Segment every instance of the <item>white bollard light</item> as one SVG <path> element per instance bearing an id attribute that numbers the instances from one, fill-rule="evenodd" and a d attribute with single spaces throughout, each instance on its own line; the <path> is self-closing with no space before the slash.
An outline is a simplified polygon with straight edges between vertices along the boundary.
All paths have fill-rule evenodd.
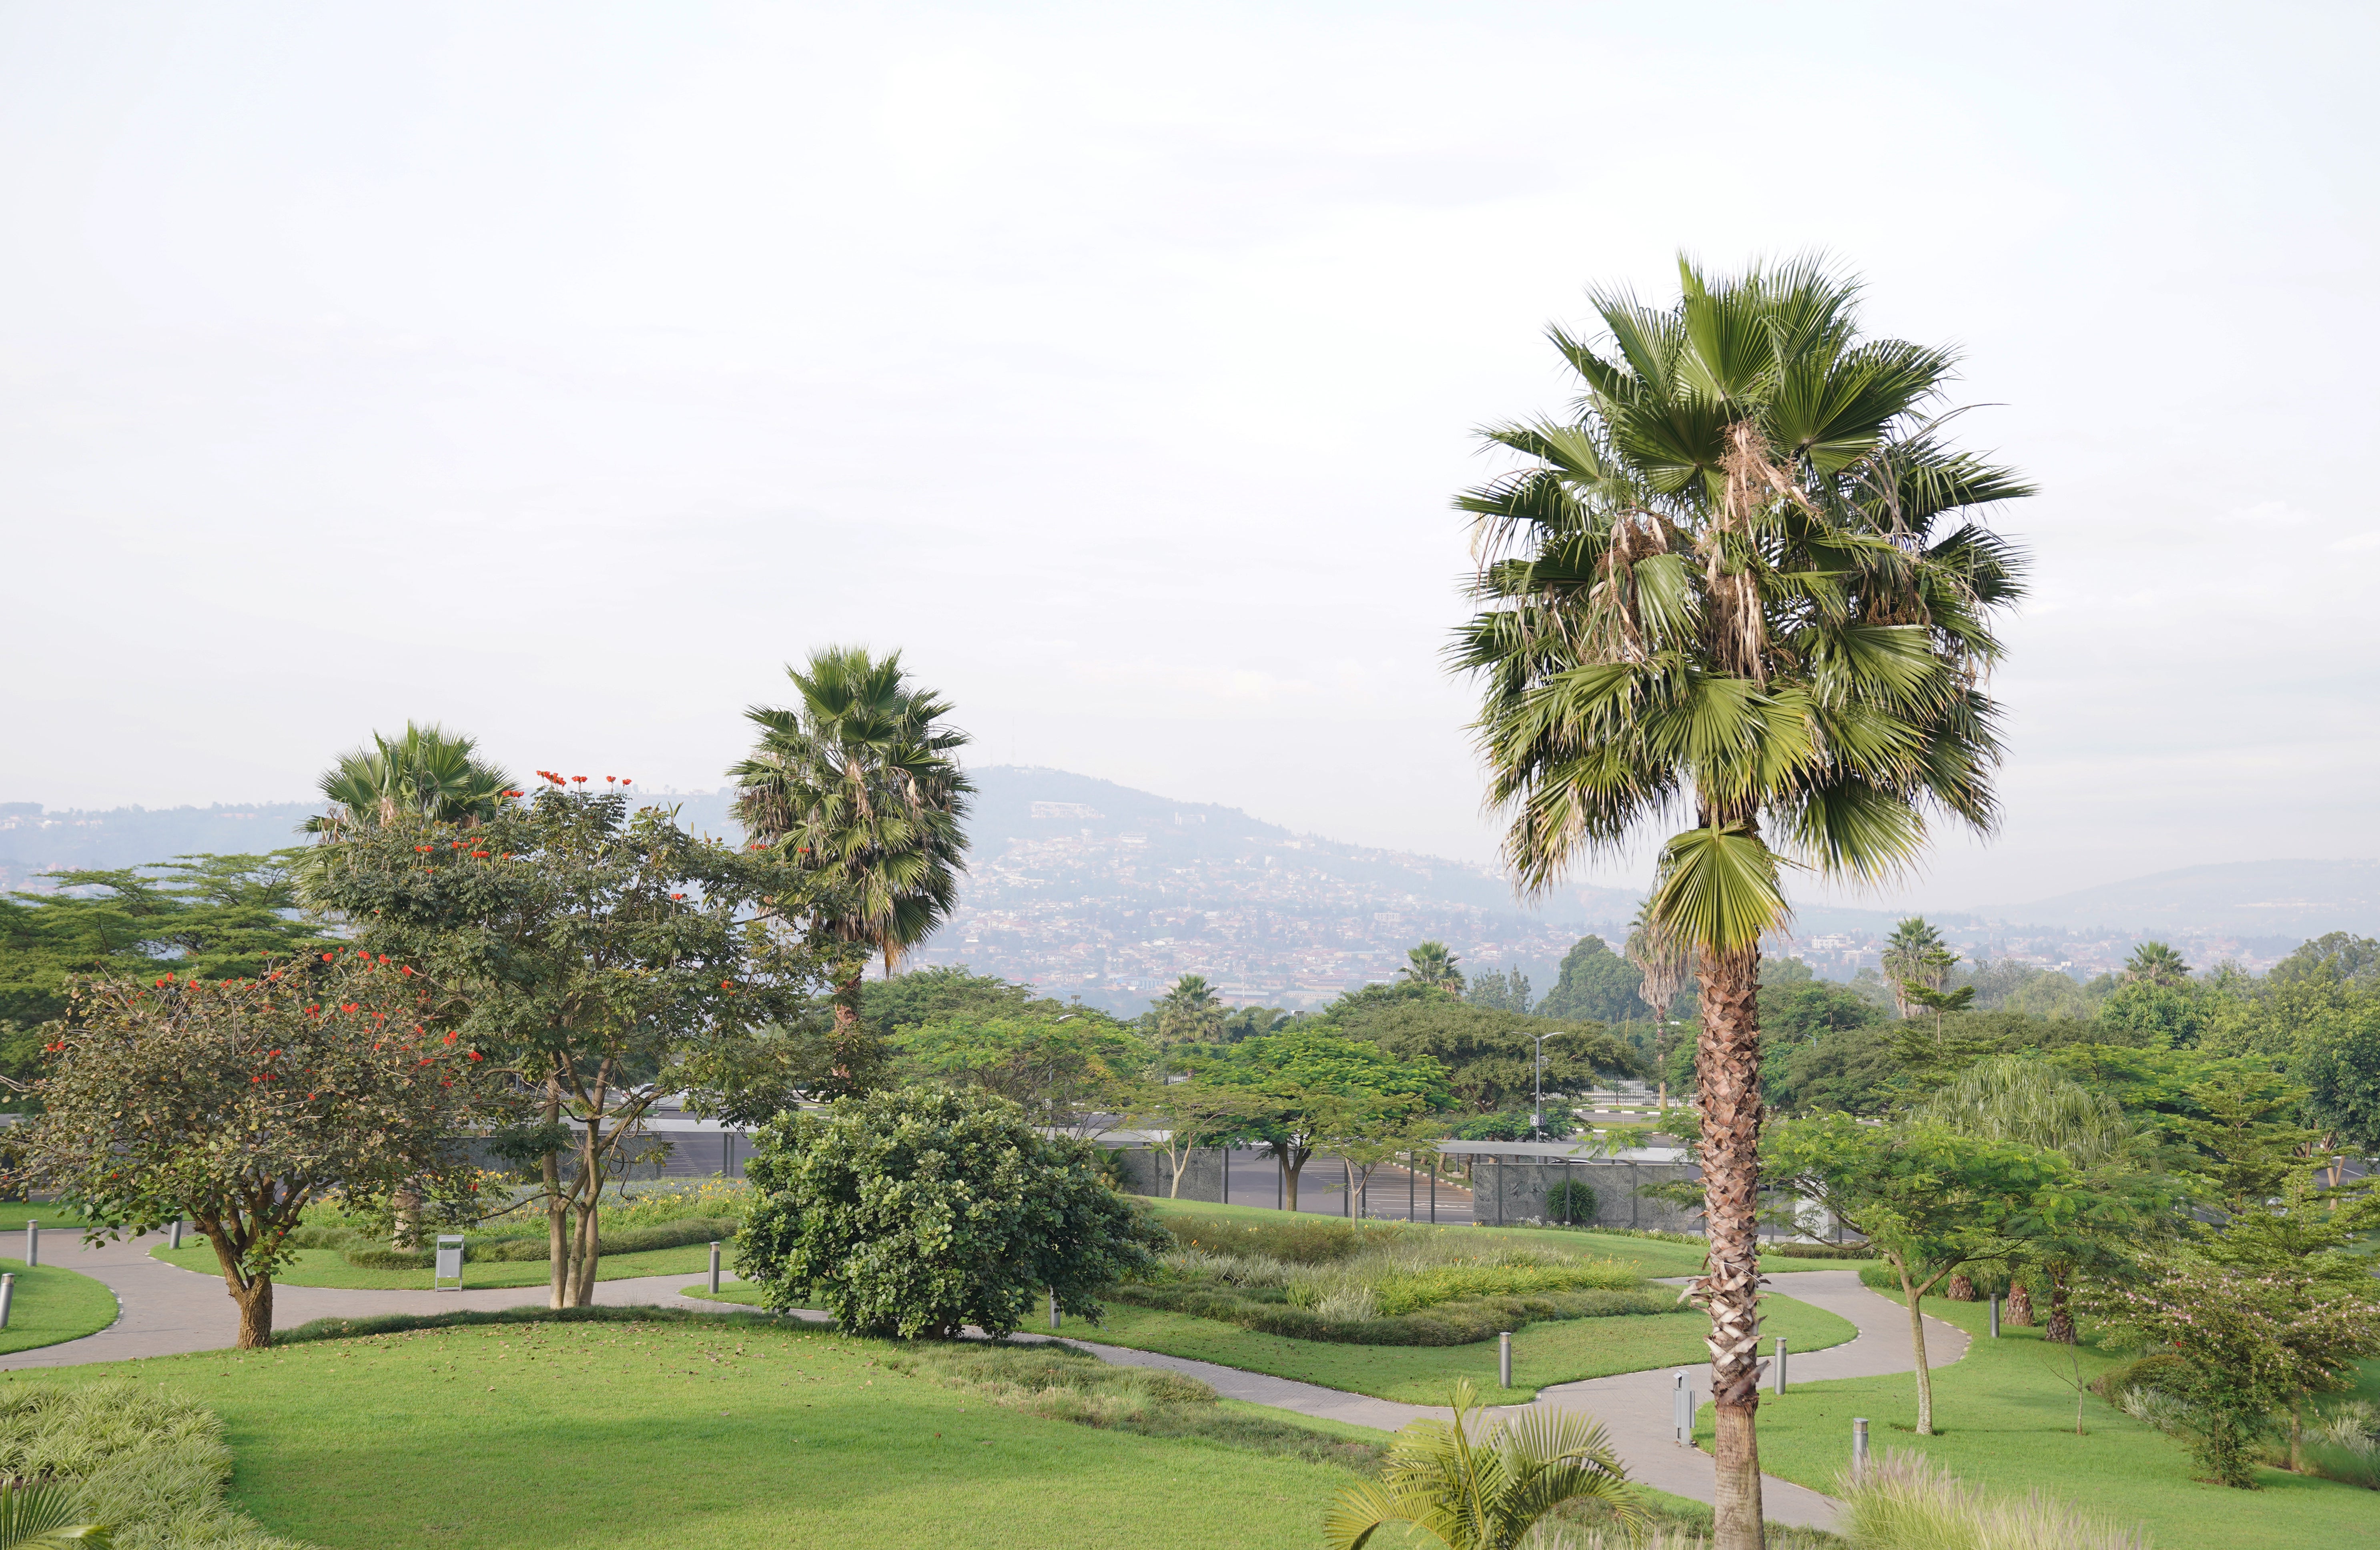
<path id="1" fill-rule="evenodd" d="M 0 1274 L 0 1329 L 5 1329 L 7 1326 L 13 1297 L 13 1288 L 16 1278 L 13 1273 Z"/>
<path id="2" fill-rule="evenodd" d="M 715 1298 L 721 1290 L 722 1255 L 721 1243 L 714 1241 L 710 1244 L 709 1264 L 709 1292 Z"/>
<path id="3" fill-rule="evenodd" d="M 1773 1392 L 1780 1397 L 1785 1393 L 1787 1385 L 1787 1337 L 1777 1337 L 1775 1342 L 1773 1363 Z"/>
<path id="4" fill-rule="evenodd" d="M 39 1240 L 40 1225 L 37 1220 L 29 1220 L 27 1226 L 26 1262 L 29 1268 L 39 1265 Z"/>
<path id="5" fill-rule="evenodd" d="M 1500 1336 L 1500 1383 L 1502 1387 L 1509 1389 L 1512 1387 L 1512 1333 L 1503 1331 Z"/>
<path id="6" fill-rule="evenodd" d="M 1869 1459 L 1869 1423 L 1867 1418 L 1853 1418 L 1853 1448 L 1852 1471 L 1854 1479 L 1859 1478 L 1864 1472 Z"/>

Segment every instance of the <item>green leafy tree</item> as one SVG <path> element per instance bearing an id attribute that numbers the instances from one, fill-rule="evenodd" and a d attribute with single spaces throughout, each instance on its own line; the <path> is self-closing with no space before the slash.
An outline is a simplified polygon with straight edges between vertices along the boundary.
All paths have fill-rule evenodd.
<path id="1" fill-rule="evenodd" d="M 1294 1026 L 1288 1031 L 1235 1044 L 1201 1066 L 1199 1074 L 1238 1107 L 1231 1133 L 1267 1147 L 1282 1166 L 1287 1208 L 1296 1210 L 1303 1168 L 1330 1140 L 1366 1132 L 1398 1130 L 1423 1115 L 1446 1109 L 1454 1103 L 1444 1069 L 1430 1058 L 1402 1059 L 1378 1045 L 1313 1027 Z"/>
<path id="2" fill-rule="evenodd" d="M 848 907 L 811 871 L 774 852 L 739 851 L 687 834 L 664 809 L 631 810 L 625 793 L 575 793 L 552 774 L 532 802 L 507 804 L 468 829 L 440 823 L 390 823 L 336 839 L 309 878 L 317 902 L 352 922 L 363 945 L 421 967 L 447 996 L 440 1010 L 524 1088 L 534 1119 L 499 1142 L 535 1181 L 548 1222 L 554 1308 L 591 1302 L 600 1260 L 597 1207 L 601 1189 L 649 1150 L 639 1123 L 664 1096 L 741 1082 L 785 1028 L 815 1016 L 826 986 L 847 970 L 850 944 L 833 929 Z"/>
<path id="3" fill-rule="evenodd" d="M 787 1113 L 758 1134 L 750 1177 L 755 1200 L 737 1236 L 737 1273 L 760 1287 L 767 1307 L 788 1310 L 813 1290 L 846 1331 L 954 1339 L 970 1324 L 997 1338 L 1016 1330 L 1043 1296 L 1054 1296 L 1061 1312 L 1094 1321 L 1103 1316 L 1099 1290 L 1152 1268 L 1171 1239 L 1100 1181 L 1089 1144 L 1042 1134 L 1016 1105 L 987 1095 L 926 1089 L 840 1099 L 829 1112 Z"/>
<path id="4" fill-rule="evenodd" d="M 1765 1151 L 1773 1182 L 1823 1206 L 1888 1260 L 1900 1281 L 1909 1318 L 1918 1402 L 1916 1434 L 1933 1435 L 1933 1399 L 1922 1312 L 1922 1297 L 1963 1265 L 2024 1253 L 2032 1241 L 2076 1230 L 2078 1218 L 2094 1206 L 2079 1173 L 2059 1155 L 2044 1149 L 1963 1134 L 1936 1121 L 1875 1128 L 1841 1114 L 1788 1121 L 1772 1128 Z"/>
<path id="5" fill-rule="evenodd" d="M 1459 995 L 1464 990 L 1465 977 L 1458 966 L 1460 960 L 1443 942 L 1423 941 L 1408 951 L 1408 963 L 1398 972 L 1402 977 L 1418 985 L 1446 989 Z"/>
<path id="6" fill-rule="evenodd" d="M 1535 1011 L 1538 1016 L 1566 1020 L 1583 1020 L 1612 1023 L 1650 1018 L 1655 1014 L 1637 995 L 1643 974 L 1613 950 L 1599 937 L 1591 935 L 1579 939 L 1562 958 L 1557 981 L 1538 1007 L 1512 1009 Z"/>
<path id="7" fill-rule="evenodd" d="M 821 880 L 820 895 L 841 901 L 827 926 L 842 940 L 880 956 L 889 978 L 903 955 L 942 923 L 955 905 L 968 800 L 974 790 L 954 757 L 968 737 L 945 723 L 952 707 L 907 677 L 897 651 L 878 659 L 861 648 L 833 647 L 814 652 L 804 669 L 786 668 L 800 697 L 795 708 L 753 707 L 746 714 L 760 732 L 752 752 L 727 772 L 737 783 L 735 815 L 750 841 Z M 863 952 L 838 987 L 835 1023 L 845 1087 L 856 1085 L 859 1069 L 876 1060 L 861 1021 Z"/>
<path id="8" fill-rule="evenodd" d="M 1196 1076 L 1152 1070 L 1124 1091 L 1124 1109 L 1131 1121 L 1149 1132 L 1151 1148 L 1163 1154 L 1167 1162 L 1166 1194 L 1176 1199 L 1195 1151 L 1242 1138 L 1265 1108 L 1244 1086 L 1223 1084 Z M 1289 1188 L 1294 1202 L 1294 1176 Z"/>
<path id="9" fill-rule="evenodd" d="M 1627 1471 L 1597 1421 L 1555 1410 L 1528 1410 L 1472 1435 L 1478 1406 L 1476 1391 L 1467 1380 L 1457 1380 L 1451 1422 L 1426 1419 L 1410 1423 L 1393 1438 L 1379 1481 L 1345 1486 L 1324 1520 L 1325 1544 L 1332 1550 L 1364 1550 L 1378 1531 L 1391 1524 L 1408 1525 L 1451 1550 L 1512 1550 L 1535 1542 L 1541 1524 L 1569 1501 L 1594 1501 L 1609 1508 L 1617 1523 L 1633 1537 L 1647 1520 L 1629 1483 Z"/>
<path id="10" fill-rule="evenodd" d="M 2291 1065 L 2292 1072 L 2308 1091 L 2304 1112 L 2326 1133 L 2331 1146 L 2380 1156 L 2380 997 L 2359 1005 L 2319 1011 L 2301 1031 Z"/>
<path id="11" fill-rule="evenodd" d="M 1610 1078 L 1635 1075 L 1642 1070 L 1632 1049 L 1600 1026 L 1535 1017 L 1449 1000 L 1396 1003 L 1334 1019 L 1333 1027 L 1349 1038 L 1370 1041 L 1388 1053 L 1406 1060 L 1432 1060 L 1444 1071 L 1446 1086 L 1460 1106 L 1480 1112 L 1529 1107 L 1536 1090 L 1537 1035 L 1550 1035 L 1544 1046 L 1546 1092 L 1559 1095 L 1589 1091 Z"/>
<path id="12" fill-rule="evenodd" d="M 2177 1258 L 2161 1262 L 2144 1278 L 2095 1283 L 2085 1294 L 2086 1309 L 2179 1361 L 2159 1374 L 2155 1384 L 2186 1406 L 2180 1423 L 2205 1478 L 2236 1488 L 2255 1488 L 2252 1445 L 2304 1396 L 2350 1387 L 2356 1359 L 2380 1354 L 2380 1304 L 2362 1292 L 2328 1285 L 2301 1270 L 2281 1266 L 2253 1273 Z"/>
<path id="13" fill-rule="evenodd" d="M 1823 1029 L 1795 1042 L 1775 1044 L 1763 1056 L 1763 1087 L 1773 1108 L 1779 1112 L 1810 1114 L 1838 1111 L 1861 1116 L 1878 1116 L 1897 1106 L 1901 1089 L 1901 1067 L 1895 1054 L 1895 1039 L 1881 1023 L 1881 1012 L 1869 1006 L 1874 1022 L 1843 1028 Z"/>
<path id="14" fill-rule="evenodd" d="M 1103 1129 L 1126 1104 L 1129 1082 L 1147 1063 L 1149 1052 L 1133 1029 L 1092 1010 L 1078 1009 L 1052 1016 L 970 1016 L 959 1013 L 937 1018 L 895 1037 L 900 1068 L 906 1075 L 981 1090 L 1014 1102 L 1045 1126 L 1083 1135 L 1086 1129 Z"/>
<path id="15" fill-rule="evenodd" d="M 294 1253 L 287 1241 L 307 1209 L 337 1193 L 351 1203 L 383 1198 L 402 1184 L 463 1202 L 478 1186 L 460 1137 L 500 1111 L 482 1051 L 441 1017 L 443 999 L 422 975 L 355 948 L 296 959 L 255 980 L 80 981 L 47 1049 L 52 1064 L 36 1089 L 43 1112 L 13 1139 L 29 1178 L 80 1205 L 90 1219 L 115 1224 L 91 1235 L 140 1234 L 188 1217 L 209 1238 L 239 1316 L 238 1346 L 258 1349 L 272 1342 L 273 1277 Z"/>
<path id="16" fill-rule="evenodd" d="M 1045 1010 L 1054 1016 L 1067 1010 L 1063 1003 L 1034 996 L 1031 987 L 996 976 L 974 974 L 963 965 L 917 967 L 889 978 L 864 982 L 861 1015 L 868 1025 L 888 1035 L 947 1016 L 988 1017 L 1033 1014 Z"/>
<path id="17" fill-rule="evenodd" d="M 2149 1159 L 2147 1140 L 2110 1096 L 2089 1089 L 2034 1060 L 2010 1055 L 1984 1060 L 1936 1094 L 1914 1116 L 1968 1134 L 2056 1152 L 2074 1167 L 2099 1199 L 2097 1209 L 2030 1237 L 2022 1257 L 2040 1267 L 2049 1285 L 2051 1304 L 2046 1337 L 2070 1345 L 2076 1338 L 2070 1299 L 2078 1271 L 2117 1272 L 2169 1215 L 2174 1200 Z"/>
<path id="18" fill-rule="evenodd" d="M 1641 825 L 1684 807 L 1696 821 L 1663 846 L 1647 914 L 1662 938 L 1700 954 L 1701 1028 L 1696 1066 L 1711 1265 L 1694 1287 L 1713 1316 L 1718 1550 L 1751 1550 L 1762 1535 L 1756 1443 L 1760 938 L 1786 919 L 1778 847 L 1822 872 L 1876 877 L 1906 866 L 1922 851 L 1928 811 L 1988 829 L 1998 711 L 1980 685 L 2000 652 L 1992 616 L 2017 596 L 2019 562 L 2010 548 L 1964 512 L 2031 492 L 2017 476 L 1948 445 L 1940 398 L 1954 365 L 1951 352 L 1859 334 L 1855 286 L 1808 262 L 1716 278 L 1682 262 L 1682 299 L 1658 310 L 1620 292 L 1596 297 L 1609 349 L 1556 332 L 1555 344 L 1584 382 L 1580 418 L 1491 430 L 1526 466 L 1460 498 L 1480 525 L 1479 613 L 1461 634 L 1452 658 L 1485 684 L 1479 733 L 1491 771 L 1490 797 L 1512 815 L 1505 857 L 1524 890 L 1548 888 L 1582 853 L 1621 850 Z"/>
<path id="19" fill-rule="evenodd" d="M 115 975 L 153 977 L 168 969 L 207 979 L 256 977 L 266 963 L 316 948 L 324 941 L 318 925 L 298 917 L 298 899 L 291 872 L 296 852 L 268 854 L 190 855 L 139 868 L 63 870 L 43 874 L 55 891 L 18 892 L 0 899 L 0 1020 L 29 1028 L 64 1014 L 69 980 L 77 975 Z"/>
<path id="20" fill-rule="evenodd" d="M 1528 976 L 1516 968 L 1500 971 L 1493 970 L 1471 975 L 1463 998 L 1470 1004 L 1490 1010 L 1526 1014 L 1532 1011 L 1534 1002 L 1532 987 Z"/>

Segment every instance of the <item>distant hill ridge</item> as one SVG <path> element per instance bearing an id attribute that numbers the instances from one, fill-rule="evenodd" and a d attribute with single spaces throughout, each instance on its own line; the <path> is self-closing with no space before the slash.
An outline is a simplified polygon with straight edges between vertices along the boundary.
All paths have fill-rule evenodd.
<path id="1" fill-rule="evenodd" d="M 1156 853 L 1215 860 L 1251 842 L 1315 847 L 1309 855 L 1385 885 L 1394 880 L 1436 902 L 1506 915 L 1552 916 L 1594 925 L 1625 923 L 1642 895 L 1632 890 L 1586 887 L 1563 890 L 1533 910 L 1516 903 L 1507 884 L 1488 868 L 1446 858 L 1367 849 L 1305 835 L 1221 805 L 1176 800 L 1094 777 L 1038 767 L 991 766 L 970 771 L 979 787 L 971 829 L 978 865 L 1002 854 L 1013 842 L 1088 829 L 1102 838 L 1142 833 Z M 2022 902 L 1927 912 L 1932 917 L 2069 928 L 2102 926 L 2148 933 L 2194 931 L 2300 938 L 2333 929 L 2380 935 L 2380 860 L 2277 859 L 2188 866 Z M 263 852 L 299 842 L 298 828 L 319 803 L 270 802 L 164 808 L 46 809 L 37 803 L 0 803 L 0 888 L 26 889 L 45 869 L 131 867 L 188 854 Z M 650 793 L 652 802 L 679 807 L 682 821 L 698 831 L 736 837 L 728 792 Z M 1887 929 L 1899 913 L 1812 903 L 1797 912 L 1795 930 Z"/>

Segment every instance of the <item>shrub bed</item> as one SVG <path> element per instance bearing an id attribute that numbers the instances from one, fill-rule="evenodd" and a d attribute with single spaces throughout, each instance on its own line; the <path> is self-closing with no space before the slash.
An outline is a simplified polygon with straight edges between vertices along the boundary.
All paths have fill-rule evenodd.
<path id="1" fill-rule="evenodd" d="M 1665 1290 L 1594 1290 L 1536 1295 L 1466 1299 L 1393 1317 L 1346 1318 L 1291 1305 L 1276 1291 L 1276 1302 L 1239 1290 L 1160 1282 L 1113 1287 L 1110 1294 L 1117 1302 L 1218 1320 L 1260 1332 L 1304 1339 L 1354 1344 L 1417 1346 L 1451 1346 L 1476 1343 L 1535 1320 L 1667 1313 L 1678 1307 L 1676 1293 Z"/>
<path id="2" fill-rule="evenodd" d="M 75 1521 L 107 1525 L 119 1550 L 298 1550 L 270 1534 L 223 1500 L 233 1462 L 219 1420 L 210 1411 L 154 1387 L 118 1379 L 78 1387 L 30 1386 L 0 1390 L 0 1474 L 18 1482 L 56 1484 L 71 1492 Z"/>
<path id="3" fill-rule="evenodd" d="M 710 1242 L 732 1242 L 737 1224 L 732 1218 L 698 1217 L 649 1226 L 622 1228 L 599 1233 L 600 1252 L 605 1255 L 631 1253 Z M 430 1269 L 434 1264 L 434 1247 L 402 1249 L 358 1241 L 359 1234 L 339 1229 L 309 1228 L 290 1235 L 293 1245 L 303 1248 L 339 1248 L 346 1262 L 363 1269 Z M 467 1238 L 463 1256 L 467 1263 L 540 1262 L 550 1259 L 550 1241 L 545 1234 Z"/>

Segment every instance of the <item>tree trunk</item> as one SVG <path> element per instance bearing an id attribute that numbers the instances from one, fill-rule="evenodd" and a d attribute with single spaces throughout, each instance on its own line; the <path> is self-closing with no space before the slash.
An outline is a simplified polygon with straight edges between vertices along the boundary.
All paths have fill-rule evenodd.
<path id="1" fill-rule="evenodd" d="M 1697 1084 L 1702 1117 L 1701 1164 L 1704 1175 L 1708 1250 L 1702 1288 L 1711 1312 L 1712 1395 L 1717 1412 L 1714 1550 L 1759 1550 L 1765 1541 L 1755 1423 L 1758 1399 L 1757 1152 L 1761 1117 L 1757 1007 L 1758 951 L 1755 947 L 1707 957 L 1701 990 L 1702 1030 L 1697 1046 Z"/>
<path id="2" fill-rule="evenodd" d="M 558 1153 L 548 1153 L 541 1163 L 549 1224 L 549 1308 L 557 1309 L 568 1306 L 569 1205 L 562 1193 Z"/>
<path id="3" fill-rule="evenodd" d="M 245 1289 L 235 1290 L 233 1296 L 239 1309 L 240 1318 L 237 1347 L 243 1350 L 263 1349 L 270 1346 L 273 1333 L 273 1280 L 268 1275 L 251 1278 Z"/>
<path id="4" fill-rule="evenodd" d="M 392 1246 L 401 1249 L 418 1247 L 419 1242 L 421 1199 L 419 1193 L 409 1181 L 393 1192 L 392 1204 L 394 1217 Z"/>
<path id="5" fill-rule="evenodd" d="M 1976 1300 L 1976 1294 L 1973 1279 L 1962 1272 L 1951 1276 L 1944 1293 L 1945 1299 L 1971 1302 Z"/>
<path id="6" fill-rule="evenodd" d="M 2005 1304 L 2004 1323 L 2013 1327 L 2031 1327 L 2034 1323 L 2030 1290 L 2022 1280 L 2012 1278 Z"/>
<path id="7" fill-rule="evenodd" d="M 2072 1266 L 2063 1264 L 2052 1264 L 2044 1267 L 2050 1283 L 2050 1314 L 2045 1332 L 2046 1339 L 2072 1345 L 2077 1338 L 2069 1301 L 2070 1281 Z"/>
<path id="8" fill-rule="evenodd" d="M 1299 1188 L 1304 1157 L 1293 1162 L 1283 1161 L 1287 1210 L 1292 1213 L 1298 1211 Z"/>
<path id="9" fill-rule="evenodd" d="M 832 1073 L 842 1091 L 856 1091 L 856 1073 L 863 1062 L 859 1058 L 861 1042 L 865 1036 L 861 1020 L 863 975 L 856 971 L 848 979 L 837 985 L 834 995 L 831 1043 Z"/>
<path id="10" fill-rule="evenodd" d="M 1911 1322 L 1912 1348 L 1918 1398 L 1918 1409 L 1915 1431 L 1918 1435 L 1932 1435 L 1930 1376 L 1922 1310 L 1922 1298 L 1911 1278 L 1902 1256 L 1893 1255 L 1892 1260 L 1899 1274 Z"/>

